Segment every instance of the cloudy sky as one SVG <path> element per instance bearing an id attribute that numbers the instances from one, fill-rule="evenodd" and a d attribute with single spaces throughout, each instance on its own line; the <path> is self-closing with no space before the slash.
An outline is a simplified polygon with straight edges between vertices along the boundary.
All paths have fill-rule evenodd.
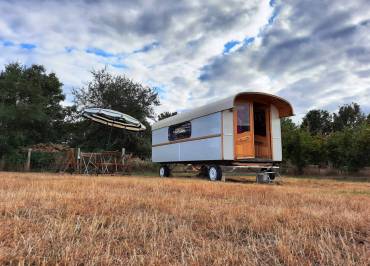
<path id="1" fill-rule="evenodd" d="M 91 79 L 90 70 L 106 67 L 113 73 L 124 74 L 147 85 L 157 88 L 162 104 L 156 111 L 182 111 L 242 91 L 261 91 L 279 95 L 292 102 L 298 121 L 307 110 L 314 108 L 324 108 L 334 112 L 339 105 L 354 101 L 360 103 L 364 111 L 370 112 L 370 0 L 293 0 L 282 1 L 274 0 L 216 0 L 212 1 L 194 0 L 179 1 L 165 0 L 118 1 L 66 1 L 34 1 L 0 0 L 0 69 L 10 62 L 18 61 L 23 64 L 42 64 L 50 71 L 54 71 L 63 83 L 68 105 L 72 101 L 71 88 L 81 86 Z"/>

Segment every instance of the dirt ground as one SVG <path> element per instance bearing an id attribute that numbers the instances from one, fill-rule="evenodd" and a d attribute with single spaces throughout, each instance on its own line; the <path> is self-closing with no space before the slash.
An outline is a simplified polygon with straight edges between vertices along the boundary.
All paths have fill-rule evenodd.
<path id="1" fill-rule="evenodd" d="M 315 179 L 284 178 L 280 184 L 257 184 L 248 181 L 223 183 L 191 178 L 162 178 L 143 176 L 87 176 L 38 173 L 12 173 L 0 172 L 0 263 L 66 264 L 70 265 L 85 264 L 163 265 L 168 264 L 215 265 L 269 265 L 273 264 L 300 265 L 370 265 L 370 183 Z"/>

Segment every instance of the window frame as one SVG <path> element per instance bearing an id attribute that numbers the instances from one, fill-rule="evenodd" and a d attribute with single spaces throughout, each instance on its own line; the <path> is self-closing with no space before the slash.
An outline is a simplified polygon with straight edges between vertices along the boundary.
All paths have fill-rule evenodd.
<path id="1" fill-rule="evenodd" d="M 180 140 L 191 138 L 192 132 L 192 126 L 191 121 L 186 121 L 181 123 L 169 126 L 168 129 L 168 141 L 171 142 L 175 141 Z M 182 129 L 186 131 L 185 132 L 181 132 L 177 133 L 173 131 L 180 130 Z"/>
<path id="2" fill-rule="evenodd" d="M 250 116 L 251 108 L 251 104 L 248 102 L 246 102 L 242 104 L 236 106 L 236 133 L 238 134 L 242 134 L 246 132 L 250 132 L 251 128 L 251 120 Z M 245 110 L 242 109 L 246 108 L 245 109 Z M 244 120 L 244 121 L 241 120 L 245 119 Z"/>

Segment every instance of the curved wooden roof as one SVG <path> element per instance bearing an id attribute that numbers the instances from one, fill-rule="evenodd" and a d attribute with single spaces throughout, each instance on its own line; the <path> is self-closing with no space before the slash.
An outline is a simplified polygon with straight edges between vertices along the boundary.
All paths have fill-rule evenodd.
<path id="1" fill-rule="evenodd" d="M 259 92 L 242 92 L 221 100 L 193 109 L 159 121 L 152 125 L 152 129 L 154 130 L 188 121 L 198 117 L 200 117 L 221 111 L 230 109 L 234 107 L 235 101 L 236 98 L 245 97 L 252 100 L 272 104 L 278 108 L 280 117 L 286 117 L 294 115 L 292 106 L 289 102 L 282 98 L 277 96 L 265 93 Z"/>

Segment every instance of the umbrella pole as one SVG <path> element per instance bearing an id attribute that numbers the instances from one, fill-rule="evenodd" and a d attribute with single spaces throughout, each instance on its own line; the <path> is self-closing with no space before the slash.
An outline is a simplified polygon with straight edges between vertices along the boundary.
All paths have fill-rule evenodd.
<path id="1" fill-rule="evenodd" d="M 110 149 L 110 144 L 111 136 L 113 128 L 112 126 L 109 134 L 108 141 L 106 147 L 106 151 L 109 147 Z"/>

